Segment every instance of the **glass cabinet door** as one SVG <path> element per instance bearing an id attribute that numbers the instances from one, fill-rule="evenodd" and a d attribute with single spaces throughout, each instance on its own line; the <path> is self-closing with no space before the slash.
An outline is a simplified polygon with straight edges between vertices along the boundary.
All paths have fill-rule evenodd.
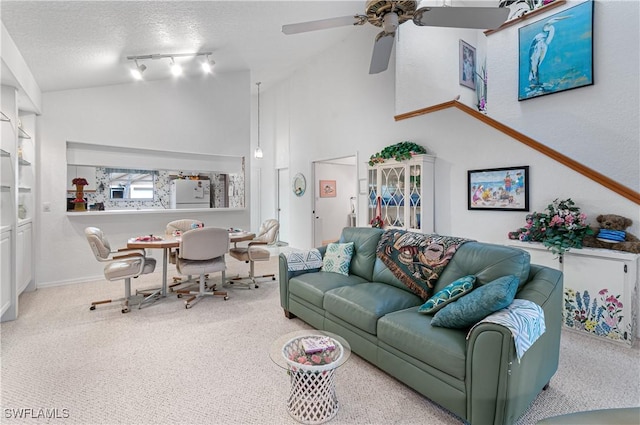
<path id="1" fill-rule="evenodd" d="M 382 205 L 382 217 L 386 226 L 399 227 L 405 227 L 405 212 L 404 208 L 406 195 L 404 190 L 405 182 L 405 167 L 399 165 L 398 167 L 382 168 L 380 171 L 380 193 Z"/>
<path id="2" fill-rule="evenodd" d="M 411 229 L 421 229 L 421 212 L 422 194 L 420 188 L 421 183 L 422 165 L 420 164 L 413 164 L 409 166 L 409 185 L 408 196 L 410 200 L 408 212 L 409 212 L 409 220 L 408 227 Z"/>
<path id="3" fill-rule="evenodd" d="M 399 162 L 391 160 L 385 163 L 372 166 L 368 169 L 368 214 L 369 222 L 376 217 L 376 205 L 378 196 L 381 202 L 381 217 L 384 222 L 384 228 L 400 228 L 431 233 L 434 229 L 434 169 L 435 157 L 428 155 L 420 155 L 414 157 L 410 160 Z"/>

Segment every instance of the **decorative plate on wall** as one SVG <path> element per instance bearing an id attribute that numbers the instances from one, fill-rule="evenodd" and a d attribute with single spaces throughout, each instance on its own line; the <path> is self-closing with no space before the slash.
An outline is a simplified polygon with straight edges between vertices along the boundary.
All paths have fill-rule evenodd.
<path id="1" fill-rule="evenodd" d="M 298 173 L 294 176 L 293 181 L 293 186 L 292 184 L 294 194 L 299 197 L 303 196 L 306 190 L 306 180 L 303 174 L 302 173 Z"/>

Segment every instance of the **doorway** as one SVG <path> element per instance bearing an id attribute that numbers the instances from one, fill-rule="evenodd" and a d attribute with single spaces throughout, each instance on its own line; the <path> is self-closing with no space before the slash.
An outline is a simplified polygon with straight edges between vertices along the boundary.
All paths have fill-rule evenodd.
<path id="1" fill-rule="evenodd" d="M 339 239 L 343 228 L 349 226 L 355 226 L 357 207 L 357 155 L 314 161 L 313 166 L 314 196 L 313 219 L 313 238 L 314 246 L 321 246 Z"/>

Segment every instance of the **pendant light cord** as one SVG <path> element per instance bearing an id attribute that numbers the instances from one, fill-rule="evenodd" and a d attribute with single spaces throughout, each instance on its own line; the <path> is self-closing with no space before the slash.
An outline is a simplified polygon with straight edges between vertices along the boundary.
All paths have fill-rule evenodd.
<path id="1" fill-rule="evenodd" d="M 257 129 L 257 139 L 259 149 L 260 147 L 260 88 L 261 82 L 256 82 L 257 88 L 257 104 L 258 102 L 257 124 L 258 128 Z"/>

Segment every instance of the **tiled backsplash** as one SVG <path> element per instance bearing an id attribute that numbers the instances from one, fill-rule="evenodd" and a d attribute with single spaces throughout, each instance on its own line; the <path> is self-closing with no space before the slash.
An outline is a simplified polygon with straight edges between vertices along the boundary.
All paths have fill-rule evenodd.
<path id="1" fill-rule="evenodd" d="M 96 167 L 96 192 L 85 192 L 85 197 L 87 200 L 87 209 L 98 202 L 103 202 L 106 210 L 147 209 L 170 209 L 170 189 L 171 175 L 175 175 L 175 172 L 159 170 L 154 185 L 154 200 L 111 200 L 109 197 L 109 190 L 110 184 L 109 175 L 104 167 Z M 229 174 L 229 186 L 234 189 L 228 193 L 229 197 L 229 208 L 243 208 L 245 195 L 244 184 L 244 176 L 241 174 Z M 224 205 L 225 196 L 224 175 L 217 173 L 210 174 L 212 184 L 214 185 L 213 196 L 213 207 L 219 207 Z"/>

